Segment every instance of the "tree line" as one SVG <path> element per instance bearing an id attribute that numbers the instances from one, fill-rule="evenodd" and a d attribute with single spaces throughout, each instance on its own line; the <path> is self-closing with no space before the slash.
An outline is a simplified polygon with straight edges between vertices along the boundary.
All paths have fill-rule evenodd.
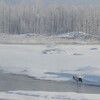
<path id="1" fill-rule="evenodd" d="M 94 35 L 100 35 L 100 6 L 75 6 L 61 5 L 53 4 L 48 6 L 43 6 L 42 3 L 37 0 L 37 2 L 32 3 L 28 3 L 27 0 L 22 0 L 20 3 L 11 5 L 11 3 L 7 4 L 2 1 L 0 1 L 0 33 L 17 34 L 34 33 L 38 34 L 55 35 L 69 32 L 78 31 L 84 32 L 87 33 Z"/>

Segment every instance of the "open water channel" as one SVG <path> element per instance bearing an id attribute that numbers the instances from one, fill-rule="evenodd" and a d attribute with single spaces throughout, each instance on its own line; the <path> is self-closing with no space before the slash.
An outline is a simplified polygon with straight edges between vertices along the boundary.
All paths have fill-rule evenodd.
<path id="1" fill-rule="evenodd" d="M 81 84 L 77 84 L 72 82 L 64 81 L 55 81 L 43 80 L 39 80 L 28 76 L 22 75 L 8 74 L 4 73 L 0 73 L 0 92 L 11 91 L 23 90 L 28 91 L 43 91 L 58 92 L 74 92 L 85 93 L 89 93 L 100 94 L 100 87 L 98 86 L 89 85 Z"/>

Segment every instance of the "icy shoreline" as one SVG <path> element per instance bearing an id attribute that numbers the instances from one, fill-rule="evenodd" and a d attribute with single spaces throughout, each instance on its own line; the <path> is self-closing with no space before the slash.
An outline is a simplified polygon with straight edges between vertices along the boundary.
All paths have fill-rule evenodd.
<path id="1" fill-rule="evenodd" d="M 41 92 L 37 91 L 10 91 L 6 92 L 1 92 L 0 95 L 0 99 L 5 100 L 29 100 L 27 99 L 32 100 L 100 100 L 100 95 L 98 94 L 85 94 L 79 93 L 67 92 L 69 93 L 62 92 L 56 93 L 58 92 L 49 92 L 39 91 Z"/>
<path id="2" fill-rule="evenodd" d="M 100 86 L 93 85 L 79 84 L 73 82 L 65 81 L 60 81 L 42 80 L 36 79 L 32 77 L 25 75 L 21 75 L 17 74 L 19 75 L 14 74 L 0 73 L 0 92 L 11 91 L 17 91 L 21 90 L 26 91 L 40 91 L 55 92 L 73 92 L 80 93 L 95 94 L 100 94 Z"/>

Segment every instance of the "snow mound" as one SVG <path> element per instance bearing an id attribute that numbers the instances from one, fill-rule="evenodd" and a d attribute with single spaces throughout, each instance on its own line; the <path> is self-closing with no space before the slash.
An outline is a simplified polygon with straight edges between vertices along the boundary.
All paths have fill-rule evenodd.
<path id="1" fill-rule="evenodd" d="M 98 48 L 92 48 L 89 50 L 98 50 Z"/>
<path id="2" fill-rule="evenodd" d="M 64 50 L 58 49 L 47 49 L 41 52 L 44 54 L 61 54 L 65 52 Z"/>
<path id="3" fill-rule="evenodd" d="M 78 55 L 76 56 L 80 55 L 84 55 L 80 53 L 75 53 L 72 55 Z"/>
<path id="4" fill-rule="evenodd" d="M 83 32 L 68 32 L 70 33 L 65 33 L 58 36 L 58 37 L 63 38 L 76 39 L 80 38 L 81 39 L 89 39 L 93 37 L 95 37 L 91 35 Z"/>

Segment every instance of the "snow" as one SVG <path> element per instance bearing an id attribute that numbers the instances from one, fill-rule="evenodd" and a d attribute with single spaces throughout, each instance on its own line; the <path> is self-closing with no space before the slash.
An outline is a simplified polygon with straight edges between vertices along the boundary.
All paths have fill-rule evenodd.
<path id="1" fill-rule="evenodd" d="M 6 92 L 1 92 L 0 95 L 0 100 L 100 100 L 100 95 L 98 94 L 86 94 L 80 93 L 66 92 L 68 93 L 62 92 L 50 92 L 36 91 L 10 91 Z"/>
<path id="2" fill-rule="evenodd" d="M 7 73 L 21 74 L 30 76 L 34 77 L 38 79 L 50 80 L 65 81 L 75 81 L 71 78 L 75 75 L 81 76 L 83 79 L 83 83 L 85 84 L 89 84 L 100 85 L 100 59 L 100 45 L 12 45 L 0 44 L 0 72 Z M 20 91 L 15 91 L 1 92 L 0 95 L 0 100 L 46 100 L 100 100 L 100 95 L 98 94 L 75 93 L 73 92 L 56 92 L 36 91 L 22 91 L 18 90 Z"/>
<path id="3" fill-rule="evenodd" d="M 61 80 L 66 81 L 73 81 L 72 77 L 74 76 L 72 75 L 77 75 L 82 76 L 84 80 L 83 83 L 86 84 L 91 84 L 100 85 L 100 46 L 98 45 L 58 45 L 5 45 L 7 44 L 3 45 L 1 43 L 0 48 L 0 71 L 6 73 L 11 73 L 27 75 L 32 76 L 38 79 L 50 80 L 54 80 L 61 81 Z M 97 49 L 92 49 L 92 48 L 96 48 Z"/>
<path id="4" fill-rule="evenodd" d="M 44 34 L 44 35 L 37 34 L 33 33 L 22 34 L 18 35 L 19 34 L 12 34 L 14 35 L 10 34 L 0 33 L 0 43 L 5 44 L 99 44 L 99 42 L 100 42 L 98 37 L 96 36 L 90 35 L 86 33 L 80 32 L 71 32 L 69 33 L 63 33 L 60 35 L 48 36 Z"/>
<path id="5" fill-rule="evenodd" d="M 68 33 L 64 33 L 60 35 L 58 35 L 58 37 L 63 38 L 78 39 L 87 39 L 95 37 L 95 36 L 87 34 L 88 33 L 80 32 L 70 32 Z"/>

